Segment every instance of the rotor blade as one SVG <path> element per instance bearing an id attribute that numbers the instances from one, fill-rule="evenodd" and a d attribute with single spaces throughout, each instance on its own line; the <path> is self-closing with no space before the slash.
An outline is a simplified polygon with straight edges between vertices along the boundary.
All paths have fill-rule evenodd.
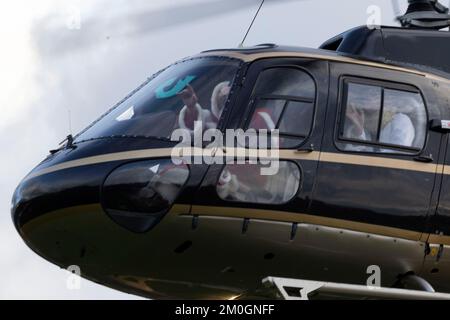
<path id="1" fill-rule="evenodd" d="M 108 17 L 108 12 L 105 12 L 103 18 L 96 17 L 82 21 L 81 30 L 72 30 L 61 28 L 54 28 L 54 22 L 50 17 L 44 20 L 32 30 L 38 41 L 35 42 L 39 49 L 50 55 L 57 55 L 91 46 L 105 40 L 110 37 L 121 37 L 125 36 L 130 37 L 137 36 L 167 28 L 176 27 L 181 25 L 222 15 L 256 6 L 260 3 L 260 0 L 217 0 L 212 1 L 168 7 L 158 10 L 154 10 L 140 11 L 135 13 L 112 17 Z M 267 5 L 296 0 L 266 0 Z"/>

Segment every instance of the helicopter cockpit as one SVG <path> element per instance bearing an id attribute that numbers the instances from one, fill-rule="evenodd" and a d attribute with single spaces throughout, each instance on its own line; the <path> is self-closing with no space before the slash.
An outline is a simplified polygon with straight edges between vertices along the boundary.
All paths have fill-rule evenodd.
<path id="1" fill-rule="evenodd" d="M 173 131 L 178 128 L 194 130 L 194 121 L 202 122 L 203 130 L 217 127 L 221 115 L 239 66 L 240 60 L 209 57 L 207 58 L 196 58 L 177 63 L 165 69 L 150 79 L 123 101 L 114 107 L 75 138 L 75 143 L 89 140 L 113 137 L 138 137 L 143 138 L 147 137 L 170 138 Z"/>

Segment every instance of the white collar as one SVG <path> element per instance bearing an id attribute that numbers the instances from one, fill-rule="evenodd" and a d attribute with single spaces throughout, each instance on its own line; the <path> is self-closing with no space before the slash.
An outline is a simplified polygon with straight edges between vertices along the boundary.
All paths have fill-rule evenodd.
<path id="1" fill-rule="evenodd" d="M 183 129 L 188 129 L 184 119 L 185 119 L 186 112 L 188 107 L 185 105 L 180 112 L 179 119 L 179 127 Z M 202 112 L 203 110 L 199 104 L 197 102 L 195 106 L 195 107 L 198 113 L 196 122 L 197 121 L 200 122 L 202 122 L 203 118 Z"/>

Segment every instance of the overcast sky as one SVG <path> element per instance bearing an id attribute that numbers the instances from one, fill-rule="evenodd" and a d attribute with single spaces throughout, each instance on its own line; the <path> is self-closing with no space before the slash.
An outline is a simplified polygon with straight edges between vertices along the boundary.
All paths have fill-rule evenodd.
<path id="1" fill-rule="evenodd" d="M 238 46 L 257 8 L 259 0 L 38 0 L 2 0 L 0 4 L 0 146 L 1 150 L 0 167 L 0 299 L 131 299 L 136 298 L 83 280 L 80 290 L 68 290 L 66 286 L 67 273 L 39 257 L 26 247 L 15 230 L 10 217 L 11 196 L 19 181 L 70 132 L 77 133 L 156 71 L 176 60 L 208 49 Z M 368 7 L 375 4 L 381 8 L 381 24 L 394 24 L 391 0 L 267 0 L 245 44 L 273 43 L 315 47 L 334 35 L 354 26 L 366 24 Z M 406 0 L 400 1 L 400 9 L 405 8 Z"/>

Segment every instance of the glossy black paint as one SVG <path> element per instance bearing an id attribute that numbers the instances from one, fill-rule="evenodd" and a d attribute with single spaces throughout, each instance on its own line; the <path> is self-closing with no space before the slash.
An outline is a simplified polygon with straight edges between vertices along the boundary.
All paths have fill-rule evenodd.
<path id="1" fill-rule="evenodd" d="M 60 209 L 101 202 L 100 194 L 103 183 L 108 175 L 116 168 L 126 163 L 142 161 L 146 159 L 122 160 L 71 168 L 29 178 L 25 178 L 19 185 L 14 193 L 12 215 L 16 226 L 19 230 L 28 222 L 47 213 Z M 124 138 L 103 139 L 77 144 L 75 149 L 62 150 L 56 154 L 50 156 L 34 169 L 30 175 L 50 166 L 87 157 L 133 150 L 158 149 L 169 145 L 165 142 L 144 139 Z M 190 178 L 178 199 L 178 203 L 189 203 L 198 185 L 207 169 L 207 165 L 198 165 L 191 172 Z"/>
<path id="2" fill-rule="evenodd" d="M 427 216 L 433 212 L 430 204 L 433 194 L 437 188 L 435 174 L 406 170 L 321 162 L 318 169 L 317 184 L 314 196 L 313 210 L 332 217 L 419 231 L 426 231 Z M 325 137 L 322 151 L 341 154 L 362 154 L 353 152 L 342 151 L 337 147 L 338 137 L 337 131 L 343 87 L 342 82 L 343 77 L 350 75 L 357 78 L 364 79 L 369 83 L 389 79 L 388 83 L 410 84 L 419 89 L 425 100 L 429 119 L 441 118 L 443 115 L 436 101 L 436 93 L 432 85 L 431 81 L 419 76 L 409 75 L 396 71 L 381 70 L 365 66 L 356 66 L 343 63 L 331 63 L 330 93 L 327 113 Z M 418 155 L 432 155 L 436 165 L 439 158 L 441 134 L 429 130 L 425 147 L 419 154 L 385 154 L 365 153 L 361 155 L 405 160 L 414 162 Z"/>
<path id="3" fill-rule="evenodd" d="M 231 202 L 220 199 L 215 188 L 224 165 L 191 165 L 189 178 L 176 201 L 179 204 L 262 209 L 314 215 L 428 233 L 441 232 L 445 235 L 450 235 L 450 178 L 446 175 L 407 170 L 306 160 L 294 160 L 301 169 L 302 177 L 301 187 L 295 198 L 283 205 L 269 205 Z M 298 148 L 300 152 L 319 151 L 336 154 L 355 154 L 340 150 L 336 143 L 343 77 L 350 76 L 373 81 L 388 81 L 394 83 L 412 85 L 420 91 L 426 103 L 429 120 L 438 119 L 450 119 L 449 100 L 446 93 L 450 88 L 448 84 L 409 73 L 361 65 L 310 59 L 290 58 L 260 59 L 242 66 L 220 125 L 221 130 L 240 128 L 244 129 L 252 112 L 253 100 L 252 92 L 257 78 L 261 71 L 271 67 L 286 66 L 301 68 L 311 74 L 315 81 L 317 88 L 313 126 L 310 135 Z M 24 179 L 14 193 L 12 215 L 15 224 L 21 235 L 27 223 L 56 210 L 90 204 L 102 203 L 101 189 L 107 176 L 120 166 L 145 159 L 133 160 L 126 159 L 72 168 Z M 99 155 L 136 150 L 170 148 L 177 143 L 155 139 L 118 137 L 93 140 L 76 144 L 73 148 L 63 149 L 49 156 L 29 174 L 34 174 L 43 169 L 70 161 Z M 414 161 L 418 155 L 432 155 L 434 165 L 450 165 L 450 158 L 447 150 L 448 138 L 445 133 L 429 131 L 424 149 L 418 154 L 365 154 L 374 157 Z M 268 50 L 283 50 L 279 48 L 257 48 L 248 52 L 264 52 Z M 30 247 L 46 257 L 45 253 L 29 243 Z M 196 226 L 195 217 L 192 221 L 192 229 Z"/>
<path id="4" fill-rule="evenodd" d="M 206 165 L 194 167 L 199 168 L 189 180 L 177 203 L 247 207 L 305 213 L 421 231 L 433 231 L 432 222 L 426 223 L 433 215 L 433 198 L 436 205 L 437 179 L 441 178 L 428 173 L 342 164 L 319 163 L 315 161 L 298 161 L 303 177 L 301 188 L 296 198 L 282 206 L 259 205 L 227 202 L 218 198 L 215 188 L 222 166 L 211 166 L 205 178 Z M 422 93 L 426 102 L 429 119 L 440 119 L 450 116 L 443 105 L 449 102 L 440 89 L 445 86 L 419 76 L 371 67 L 304 59 L 265 59 L 243 66 L 237 80 L 221 128 L 245 128 L 245 124 L 251 113 L 253 87 L 260 72 L 265 69 L 278 66 L 296 66 L 309 72 L 316 82 L 317 92 L 313 129 L 309 138 L 299 147 L 318 151 L 342 153 L 336 146 L 336 131 L 339 106 L 341 77 L 348 75 L 381 81 L 388 79 L 393 82 L 416 86 Z M 64 170 L 25 180 L 17 189 L 15 195 L 13 215 L 18 228 L 35 217 L 60 208 L 99 202 L 99 188 L 108 174 L 114 169 L 128 161 L 116 161 Z M 117 137 L 94 140 L 76 144 L 74 148 L 63 149 L 47 158 L 33 170 L 31 174 L 52 166 L 69 161 L 99 155 L 134 150 L 174 147 L 177 143 L 154 139 Z M 425 149 L 420 154 L 432 154 L 438 162 L 442 134 L 430 131 Z M 414 161 L 412 155 L 370 155 Z M 386 189 L 386 178 L 395 177 L 389 184 L 391 190 Z M 441 208 L 445 208 L 446 197 L 441 195 Z M 440 221 L 448 214 L 442 213 L 435 217 Z M 194 189 L 203 180 L 200 190 Z"/>
<path id="5" fill-rule="evenodd" d="M 312 150 L 320 150 L 322 142 L 322 135 L 324 131 L 323 122 L 325 114 L 328 92 L 328 63 L 324 61 L 317 61 L 309 59 L 266 59 L 252 63 L 245 76 L 245 82 L 238 94 L 227 128 L 246 130 L 249 119 L 252 116 L 254 101 L 257 97 L 252 94 L 258 77 L 261 72 L 269 68 L 286 67 L 298 68 L 307 72 L 312 76 L 316 84 L 315 110 L 314 114 L 312 130 L 309 137 L 304 140 L 300 145 L 296 147 L 299 151 L 308 153 L 308 148 L 312 148 Z M 309 209 L 311 202 L 313 189 L 315 184 L 316 172 L 318 163 L 315 161 L 290 160 L 296 162 L 301 169 L 302 177 L 300 189 L 295 198 L 283 205 L 275 205 L 231 202 L 220 199 L 216 191 L 216 185 L 224 165 L 212 165 L 209 170 L 205 178 L 193 203 L 197 205 L 234 207 L 262 209 L 304 213 L 311 212 Z"/>
<path id="6" fill-rule="evenodd" d="M 320 46 L 321 49 L 332 50 L 344 55 L 376 61 L 383 63 L 413 67 L 419 70 L 430 71 L 449 77 L 450 71 L 450 63 L 447 57 L 450 50 L 449 40 L 450 36 L 449 32 L 445 31 L 412 29 L 408 29 L 396 27 L 384 26 L 373 28 L 369 28 L 366 26 L 361 26 L 349 30 L 328 40 Z"/>
<path id="7" fill-rule="evenodd" d="M 450 179 L 449 175 L 442 175 L 441 180 L 441 186 L 439 194 L 439 198 L 436 212 L 432 219 L 430 219 L 430 227 L 431 233 L 438 234 L 442 234 L 446 235 L 450 234 Z M 443 153 L 444 161 L 445 165 L 450 165 L 449 143 L 448 134 L 443 143 Z"/>

